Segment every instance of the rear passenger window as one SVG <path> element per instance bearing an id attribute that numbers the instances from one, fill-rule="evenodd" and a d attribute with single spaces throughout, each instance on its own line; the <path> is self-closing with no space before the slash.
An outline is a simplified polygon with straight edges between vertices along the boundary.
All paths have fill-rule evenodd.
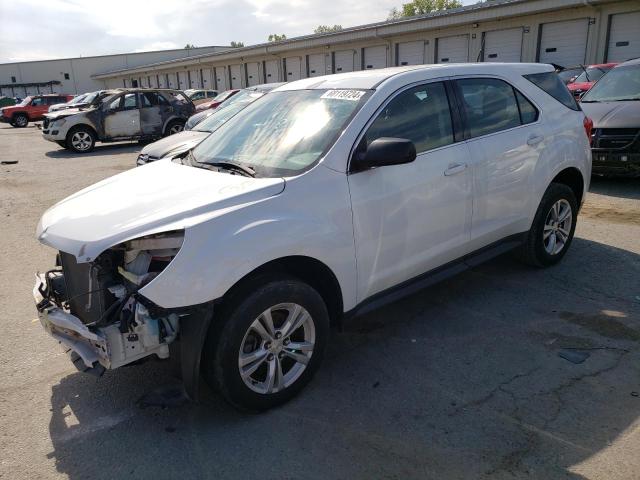
<path id="1" fill-rule="evenodd" d="M 412 88 L 397 95 L 382 111 L 371 125 L 365 136 L 367 145 L 378 138 L 385 137 L 392 137 L 408 139 L 414 143 L 418 153 L 450 144 L 454 142 L 452 123 L 447 94 L 443 83 L 438 82 Z"/>
<path id="2" fill-rule="evenodd" d="M 463 108 L 466 115 L 467 124 L 471 138 L 480 136 L 512 128 L 521 125 L 520 114 L 513 87 L 501 80 L 486 78 L 478 78 L 476 79 L 465 79 L 456 81 L 462 98 Z"/>
<path id="3" fill-rule="evenodd" d="M 142 108 L 147 108 L 151 107 L 156 106 L 159 104 L 158 95 L 156 92 L 146 92 L 141 95 L 142 104 Z"/>
<path id="4" fill-rule="evenodd" d="M 535 106 L 519 92 L 520 91 L 515 90 L 517 100 L 520 112 L 521 122 L 522 124 L 526 124 L 531 123 L 536 121 L 538 117 L 538 112 Z"/>
<path id="5" fill-rule="evenodd" d="M 543 73 L 524 75 L 525 78 L 554 98 L 567 107 L 573 110 L 579 111 L 580 109 L 573 96 L 555 72 L 545 72 Z"/>

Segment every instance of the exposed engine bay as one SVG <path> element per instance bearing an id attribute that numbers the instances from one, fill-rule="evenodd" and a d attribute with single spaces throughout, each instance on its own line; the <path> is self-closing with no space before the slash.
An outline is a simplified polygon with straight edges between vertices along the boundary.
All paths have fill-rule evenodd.
<path id="1" fill-rule="evenodd" d="M 175 231 L 127 241 L 103 252 L 94 261 L 87 263 L 78 263 L 73 255 L 61 251 L 57 257 L 56 268 L 43 274 L 38 274 L 34 291 L 41 322 L 47 331 L 71 352 L 72 359 L 79 370 L 100 374 L 106 369 L 114 369 L 152 355 L 162 358 L 169 358 L 169 346 L 178 336 L 180 324 L 180 314 L 161 309 L 139 294 L 138 290 L 150 282 L 163 271 L 179 251 L 184 238 L 183 231 Z"/>

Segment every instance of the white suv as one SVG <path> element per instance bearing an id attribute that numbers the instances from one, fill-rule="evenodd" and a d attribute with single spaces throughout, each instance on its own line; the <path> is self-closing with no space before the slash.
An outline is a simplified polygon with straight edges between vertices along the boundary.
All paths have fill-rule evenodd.
<path id="1" fill-rule="evenodd" d="M 38 276 L 34 292 L 43 327 L 69 350 L 79 369 L 100 373 L 154 354 L 164 359 L 174 353 L 171 343 L 178 340 L 186 391 L 194 398 L 200 371 L 235 407 L 263 410 L 288 400 L 308 382 L 322 360 L 331 323 L 375 307 L 516 247 L 524 260 L 539 267 L 557 263 L 569 248 L 591 173 L 589 122 L 550 66 L 537 64 L 462 64 L 406 67 L 366 71 L 301 80 L 281 86 L 244 109 L 184 157 L 164 160 L 111 177 L 58 203 L 44 214 L 36 230 L 39 241 L 60 251 L 56 268 Z"/>

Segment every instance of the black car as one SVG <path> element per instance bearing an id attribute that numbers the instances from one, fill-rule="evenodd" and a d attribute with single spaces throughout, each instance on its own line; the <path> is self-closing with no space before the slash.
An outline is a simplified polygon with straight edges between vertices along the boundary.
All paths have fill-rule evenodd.
<path id="1" fill-rule="evenodd" d="M 592 141 L 593 173 L 599 175 L 640 177 L 640 59 L 635 59 L 618 65 L 602 77 L 582 98 L 581 104 L 584 112 L 593 122 Z"/>

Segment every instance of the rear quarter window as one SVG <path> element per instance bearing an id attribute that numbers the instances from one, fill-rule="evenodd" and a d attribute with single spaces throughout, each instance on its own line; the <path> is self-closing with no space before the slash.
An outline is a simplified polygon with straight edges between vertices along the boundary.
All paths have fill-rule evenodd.
<path id="1" fill-rule="evenodd" d="M 564 84 L 555 72 L 545 72 L 525 75 L 523 77 L 532 83 L 571 110 L 580 111 L 580 108 L 572 95 Z"/>

